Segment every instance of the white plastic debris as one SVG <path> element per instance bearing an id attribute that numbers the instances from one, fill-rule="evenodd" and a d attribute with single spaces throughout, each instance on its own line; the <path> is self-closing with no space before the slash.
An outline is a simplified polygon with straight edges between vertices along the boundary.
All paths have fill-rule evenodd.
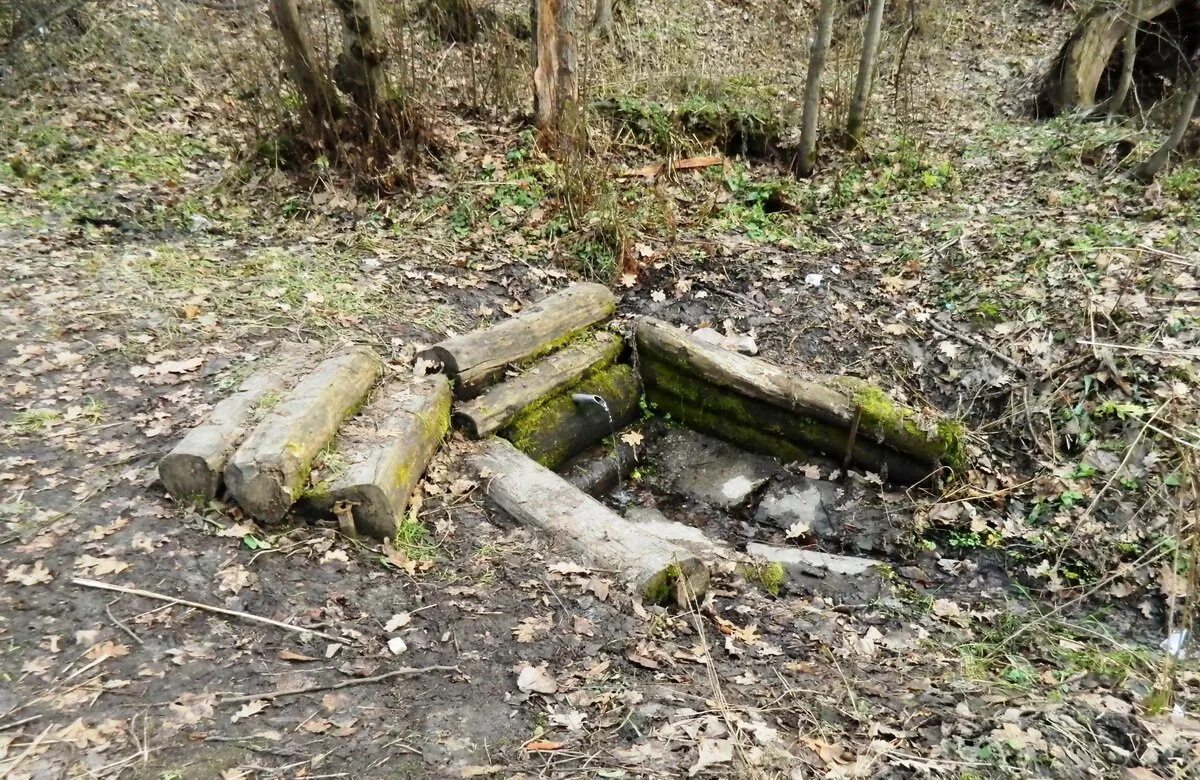
<path id="1" fill-rule="evenodd" d="M 822 285 L 824 275 L 816 273 L 810 273 L 805 276 L 805 283 L 811 287 L 818 288 Z"/>
<path id="2" fill-rule="evenodd" d="M 1173 632 L 1160 644 L 1160 648 L 1169 656 L 1177 660 L 1184 660 L 1187 656 L 1186 646 L 1188 641 L 1190 632 L 1186 629 L 1178 629 Z"/>

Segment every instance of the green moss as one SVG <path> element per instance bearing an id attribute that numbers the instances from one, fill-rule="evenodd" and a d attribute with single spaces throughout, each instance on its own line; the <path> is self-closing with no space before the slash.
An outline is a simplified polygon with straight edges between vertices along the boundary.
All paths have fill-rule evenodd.
<path id="1" fill-rule="evenodd" d="M 743 568 L 742 573 L 748 581 L 758 584 L 770 595 L 777 597 L 781 594 L 783 584 L 786 579 L 786 570 L 780 562 L 769 562 L 752 564 Z"/>
<path id="2" fill-rule="evenodd" d="M 574 385 L 559 393 L 543 399 L 523 410 L 498 434 L 510 441 L 519 449 L 545 466 L 553 469 L 570 455 L 571 439 L 565 436 L 556 436 L 578 412 L 571 395 L 575 393 L 585 393 L 599 395 L 614 405 L 612 412 L 615 418 L 621 416 L 622 410 L 615 407 L 617 399 L 628 398 L 631 387 L 636 387 L 637 379 L 631 366 L 620 364 L 595 369 Z"/>
<path id="3" fill-rule="evenodd" d="M 895 442 L 906 451 L 947 466 L 956 474 L 961 474 L 967 466 L 963 441 L 964 427 L 956 420 L 938 420 L 934 431 L 928 431 L 923 427 L 916 411 L 896 403 L 881 390 L 857 379 L 844 377 L 835 381 L 852 392 L 852 401 L 861 412 L 860 430 Z"/>

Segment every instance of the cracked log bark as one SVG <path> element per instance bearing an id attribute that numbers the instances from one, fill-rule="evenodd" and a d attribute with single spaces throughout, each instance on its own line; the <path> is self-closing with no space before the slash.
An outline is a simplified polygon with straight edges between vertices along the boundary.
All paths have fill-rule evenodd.
<path id="1" fill-rule="evenodd" d="M 334 121 L 342 116 L 342 104 L 334 86 L 326 71 L 320 65 L 306 27 L 300 16 L 296 0 L 269 0 L 272 19 L 282 38 L 285 61 L 289 75 L 303 102 L 305 118 L 311 132 L 324 139 L 328 139 L 333 131 Z"/>
<path id="2" fill-rule="evenodd" d="M 339 88 L 348 95 L 368 125 L 368 130 L 373 133 L 379 124 L 385 81 L 384 63 L 387 58 L 387 46 L 379 37 L 378 13 L 374 0 L 333 0 L 341 17 L 343 46 L 335 71 L 335 77 Z"/>
<path id="3" fill-rule="evenodd" d="M 454 381 L 456 395 L 461 399 L 471 398 L 479 394 L 485 386 L 500 376 L 508 366 L 545 354 L 582 331 L 611 316 L 615 309 L 616 301 L 611 291 L 602 285 L 586 283 L 571 286 L 546 298 L 515 316 L 482 330 L 450 338 L 417 354 L 418 358 L 441 366 L 443 371 Z"/>
<path id="4" fill-rule="evenodd" d="M 356 348 L 323 362 L 299 383 L 259 423 L 237 450 L 226 468 L 225 479 L 230 495 L 252 516 L 267 522 L 279 521 L 302 492 L 315 456 L 335 435 L 342 422 L 357 409 L 378 378 L 381 366 L 378 357 L 370 350 Z"/>
<path id="5" fill-rule="evenodd" d="M 349 503 L 356 533 L 384 540 L 394 537 L 411 495 L 448 430 L 452 394 L 448 379 L 440 374 L 411 381 L 389 382 L 377 389 L 362 412 L 344 425 L 338 436 L 337 449 L 349 462 L 346 468 L 315 491 L 310 503 L 317 511 L 330 512 L 338 502 Z"/>
<path id="6" fill-rule="evenodd" d="M 159 475 L 168 492 L 176 501 L 191 500 L 210 501 L 218 495 L 222 484 L 222 474 L 229 459 L 254 424 L 264 401 L 290 388 L 315 360 L 316 347 L 312 344 L 284 343 L 278 349 L 272 363 L 255 371 L 241 383 L 234 394 L 218 403 L 204 422 L 190 431 L 159 463 Z"/>
<path id="7" fill-rule="evenodd" d="M 538 130 L 541 142 L 547 148 L 558 148 L 576 137 L 579 119 L 577 69 L 577 49 L 575 37 L 574 0 L 533 0 L 534 20 L 533 80 L 535 125 Z"/>
<path id="8" fill-rule="evenodd" d="M 571 549 L 591 566 L 618 572 L 647 603 L 662 603 L 672 600 L 683 605 L 699 600 L 708 584 L 708 568 L 684 546 L 653 535 L 637 524 L 626 520 L 519 451 L 503 439 L 492 439 L 472 461 L 489 499 L 520 523 L 534 526 Z"/>
<path id="9" fill-rule="evenodd" d="M 533 364 L 521 375 L 499 383 L 476 398 L 460 406 L 454 413 L 455 424 L 473 438 L 485 438 L 509 423 L 525 408 L 578 382 L 585 374 L 614 363 L 622 349 L 622 342 L 615 334 L 597 333 L 594 339 L 571 345 Z"/>

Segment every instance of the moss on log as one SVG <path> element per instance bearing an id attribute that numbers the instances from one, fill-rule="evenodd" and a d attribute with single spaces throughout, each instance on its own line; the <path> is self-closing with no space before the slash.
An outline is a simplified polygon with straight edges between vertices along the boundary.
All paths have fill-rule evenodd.
<path id="1" fill-rule="evenodd" d="M 743 448 L 778 458 L 785 462 L 807 460 L 814 451 L 844 460 L 850 445 L 850 429 L 805 417 L 719 388 L 672 366 L 642 357 L 640 366 L 645 383 L 647 400 L 685 426 L 711 434 Z M 850 461 L 863 469 L 885 474 L 889 480 L 910 485 L 921 481 L 938 469 L 936 463 L 898 452 L 860 436 L 855 436 Z"/>
<path id="2" fill-rule="evenodd" d="M 611 316 L 615 309 L 616 299 L 608 288 L 598 284 L 576 284 L 546 298 L 515 316 L 484 329 L 451 338 L 418 353 L 418 358 L 438 365 L 454 382 L 456 396 L 463 399 L 474 397 L 490 383 L 501 376 L 506 367 L 545 355 L 564 345 L 579 333 Z"/>
<path id="3" fill-rule="evenodd" d="M 230 494 L 251 516 L 267 522 L 280 521 L 304 489 L 314 457 L 335 435 L 341 422 L 358 410 L 364 398 L 379 377 L 381 365 L 377 356 L 369 350 L 356 348 L 323 362 L 292 389 L 259 423 L 237 450 L 226 468 L 225 478 Z"/>
<path id="4" fill-rule="evenodd" d="M 208 502 L 217 496 L 221 488 L 223 471 L 230 457 L 261 414 L 309 368 L 315 359 L 316 345 L 289 342 L 281 345 L 265 366 L 256 370 L 241 383 L 235 393 L 218 403 L 204 423 L 192 429 L 159 463 L 160 477 L 169 494 L 177 501 L 192 500 Z"/>
<path id="5" fill-rule="evenodd" d="M 782 368 L 761 359 L 731 352 L 699 340 L 661 321 L 646 319 L 639 323 L 636 333 L 640 364 L 668 366 L 680 373 L 678 390 L 687 398 L 685 385 L 693 378 L 712 386 L 730 396 L 749 399 L 815 424 L 824 424 L 824 429 L 857 430 L 856 442 L 880 444 L 919 462 L 947 465 L 956 470 L 963 467 L 962 428 L 958 423 L 933 415 L 920 413 L 890 400 L 885 393 L 862 381 L 851 378 L 814 375 Z"/>
<path id="6" fill-rule="evenodd" d="M 454 413 L 455 424 L 472 438 L 485 438 L 509 423 L 525 408 L 576 383 L 589 373 L 614 363 L 622 350 L 622 341 L 615 334 L 600 332 L 589 338 L 582 338 L 558 351 L 532 364 L 521 375 L 495 385 L 479 396 L 459 406 Z"/>
<path id="7" fill-rule="evenodd" d="M 306 493 L 307 504 L 320 511 L 329 513 L 337 502 L 349 503 L 356 533 L 379 539 L 392 538 L 396 533 L 409 499 L 448 430 L 452 395 L 448 379 L 440 374 L 413 381 L 393 381 L 378 388 L 360 414 L 347 422 L 338 435 L 337 452 L 347 460 L 345 466 Z"/>
<path id="8" fill-rule="evenodd" d="M 499 434 L 545 467 L 555 468 L 567 459 L 625 426 L 636 416 L 641 392 L 640 378 L 630 365 L 618 364 L 596 371 L 580 382 L 553 396 L 543 399 L 520 413 Z M 607 403 L 608 413 L 596 404 L 578 404 L 571 398 L 576 393 L 600 396 Z"/>

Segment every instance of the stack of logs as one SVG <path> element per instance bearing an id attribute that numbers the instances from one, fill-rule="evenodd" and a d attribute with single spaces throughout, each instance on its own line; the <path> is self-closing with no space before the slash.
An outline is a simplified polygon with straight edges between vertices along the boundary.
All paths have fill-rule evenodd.
<path id="1" fill-rule="evenodd" d="M 454 426 L 471 438 L 482 439 L 495 434 L 512 442 L 521 451 L 545 467 L 558 468 L 573 456 L 626 426 L 637 415 L 641 391 L 640 376 L 625 359 L 625 343 L 618 335 L 598 328 L 615 312 L 616 299 L 608 288 L 597 284 L 578 284 L 548 297 L 519 314 L 489 328 L 448 339 L 418 354 L 418 361 L 451 377 L 458 400 L 453 413 Z"/>
<path id="2" fill-rule="evenodd" d="M 223 488 L 247 513 L 264 522 L 278 522 L 298 500 L 323 513 L 344 506 L 354 527 L 343 521 L 343 529 L 381 538 L 393 536 L 412 492 L 449 427 L 450 385 L 443 376 L 410 380 L 391 377 L 379 384 L 382 366 L 377 354 L 357 346 L 317 362 L 313 347 L 286 343 L 278 350 L 273 363 L 250 374 L 233 395 L 216 405 L 206 422 L 192 430 L 158 465 L 163 484 L 176 500 L 211 501 Z M 336 448 L 339 467 L 316 486 L 309 484 L 310 472 L 319 454 L 328 447 Z"/>

